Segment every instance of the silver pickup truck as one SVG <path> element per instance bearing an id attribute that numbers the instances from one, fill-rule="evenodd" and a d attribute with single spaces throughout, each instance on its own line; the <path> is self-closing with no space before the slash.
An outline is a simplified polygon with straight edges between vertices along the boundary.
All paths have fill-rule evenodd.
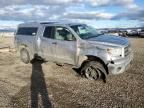
<path id="1" fill-rule="evenodd" d="M 129 66 L 129 65 L 133 58 L 133 55 L 130 43 L 126 38 L 118 36 L 106 35 L 98 33 L 97 30 L 92 27 L 85 25 L 87 24 L 72 23 L 50 22 L 42 22 L 38 23 L 36 22 L 32 22 L 30 23 L 24 23 L 19 25 L 17 31 L 15 35 L 15 42 L 17 50 L 21 53 L 20 54 L 21 59 L 24 63 L 28 63 L 34 58 L 40 57 L 44 60 L 62 64 L 69 64 L 74 66 L 75 67 L 80 69 L 80 74 L 85 76 L 86 78 L 95 80 L 100 78 L 105 77 L 110 73 L 114 74 L 118 74 L 124 72 Z"/>

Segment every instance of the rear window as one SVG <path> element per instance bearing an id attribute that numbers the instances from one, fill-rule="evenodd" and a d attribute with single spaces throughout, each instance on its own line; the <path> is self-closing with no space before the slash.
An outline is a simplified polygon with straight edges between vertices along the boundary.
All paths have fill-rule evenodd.
<path id="1" fill-rule="evenodd" d="M 37 33 L 38 28 L 36 27 L 22 27 L 18 28 L 18 30 L 16 34 L 19 35 L 28 35 L 35 36 Z"/>

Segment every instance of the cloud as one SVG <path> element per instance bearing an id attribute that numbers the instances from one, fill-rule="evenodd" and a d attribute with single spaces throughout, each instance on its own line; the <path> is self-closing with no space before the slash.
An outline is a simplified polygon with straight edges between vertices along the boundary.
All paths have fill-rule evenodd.
<path id="1" fill-rule="evenodd" d="M 58 18 L 59 15 L 60 17 L 61 12 L 64 12 L 65 10 L 64 6 L 62 9 L 61 6 L 51 6 L 35 5 L 23 5 L 19 6 L 19 5 L 17 6 L 8 6 L 0 10 L 0 19 L 7 20 L 20 20 L 25 21 L 30 20 L 28 21 L 35 20 L 48 20 L 54 18 L 52 19 L 57 18 Z"/>
<path id="2" fill-rule="evenodd" d="M 14 6 L 9 6 L 5 7 L 2 9 L 0 9 L 0 19 L 7 20 L 20 20 L 25 21 L 30 20 L 28 21 L 37 20 L 48 20 L 65 19 L 80 19 L 89 20 L 94 19 L 98 20 L 101 19 L 105 20 L 106 19 L 110 19 L 114 16 L 113 14 L 102 11 L 89 11 L 85 12 L 73 11 L 69 11 L 66 6 L 51 5 L 47 6 L 43 5 L 18 5 L 16 6 L 12 5 Z"/>
<path id="3" fill-rule="evenodd" d="M 82 0 L 1 0 L 0 7 L 3 7 L 13 5 L 28 5 L 26 4 L 33 5 L 40 5 L 38 4 L 43 5 L 69 5 L 74 4 L 81 3 L 84 1 Z"/>
<path id="4" fill-rule="evenodd" d="M 88 4 L 92 6 L 112 6 L 110 5 L 124 6 L 129 8 L 130 6 L 130 8 L 137 7 L 137 6 L 134 2 L 134 0 L 112 0 L 114 1 L 110 0 L 1 0 L 0 7 L 3 7 L 11 5 L 28 5 L 26 4 L 33 5 L 40 5 L 38 4 L 43 5 L 68 5 L 66 6 L 70 5 L 81 4 L 86 4 L 84 5 Z"/>
<path id="5" fill-rule="evenodd" d="M 64 14 L 65 19 L 66 18 L 79 19 L 84 19 L 89 20 L 94 19 L 98 20 L 99 19 L 111 19 L 113 16 L 113 14 L 103 12 L 97 11 L 93 11 L 95 12 L 69 12 Z"/>
<path id="6" fill-rule="evenodd" d="M 132 10 L 134 11 L 130 11 L 124 12 L 116 15 L 111 19 L 117 20 L 121 19 L 134 20 L 144 21 L 144 16 L 143 12 L 144 14 L 144 9 L 139 9 L 141 10 L 134 10 L 136 11 Z"/>
<path id="7" fill-rule="evenodd" d="M 127 19 L 140 20 L 144 20 L 143 11 L 144 13 L 144 11 L 137 6 L 133 0 L 90 0 L 1 0 L 0 7 L 0 20 L 10 20 L 29 21 L 49 20 L 69 19 L 86 20 L 112 20 Z M 97 7 L 114 6 L 118 6 L 126 8 L 129 11 L 116 14 L 117 13 L 111 13 L 104 9 L 104 11 L 101 11 L 97 9 L 89 10 L 87 8 L 88 5 L 89 7 L 90 8 Z M 77 7 L 82 7 L 82 9 L 77 10 Z M 72 7 L 71 10 L 70 9 L 69 11 L 70 7 Z M 88 11 L 84 11 L 85 10 L 86 10 Z M 75 11 L 74 9 L 75 7 Z"/>
<path id="8" fill-rule="evenodd" d="M 138 7 L 134 2 L 134 0 L 112 0 L 114 1 L 110 0 L 87 0 L 87 2 L 91 4 L 89 5 L 96 6 L 112 6 L 113 5 L 118 6 L 122 6 L 128 8 L 138 8 Z M 89 1 L 90 1 L 91 2 L 89 2 Z"/>

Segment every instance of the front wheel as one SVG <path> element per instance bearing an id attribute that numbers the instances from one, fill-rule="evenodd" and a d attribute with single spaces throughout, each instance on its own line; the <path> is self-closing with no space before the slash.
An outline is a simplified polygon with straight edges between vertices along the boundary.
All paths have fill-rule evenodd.
<path id="1" fill-rule="evenodd" d="M 89 62 L 85 63 L 86 64 L 82 67 L 81 72 L 85 77 L 91 80 L 93 80 L 104 79 L 105 81 L 107 74 L 107 73 L 102 63 L 101 63 L 97 61 L 87 61 Z"/>

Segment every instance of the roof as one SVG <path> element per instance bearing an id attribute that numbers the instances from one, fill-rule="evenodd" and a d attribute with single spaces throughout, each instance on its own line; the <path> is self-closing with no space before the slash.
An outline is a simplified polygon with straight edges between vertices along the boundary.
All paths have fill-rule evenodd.
<path id="1" fill-rule="evenodd" d="M 62 21 L 60 22 L 40 22 L 40 24 L 54 24 L 67 25 L 71 26 L 74 25 L 79 25 L 80 23 L 67 22 Z"/>
<path id="2" fill-rule="evenodd" d="M 66 22 L 61 21 L 63 22 L 55 22 L 49 21 L 51 22 L 29 22 L 20 24 L 19 26 L 33 26 L 46 25 L 52 24 L 59 25 L 69 25 L 70 26 L 75 25 L 79 25 L 80 23 Z"/>

